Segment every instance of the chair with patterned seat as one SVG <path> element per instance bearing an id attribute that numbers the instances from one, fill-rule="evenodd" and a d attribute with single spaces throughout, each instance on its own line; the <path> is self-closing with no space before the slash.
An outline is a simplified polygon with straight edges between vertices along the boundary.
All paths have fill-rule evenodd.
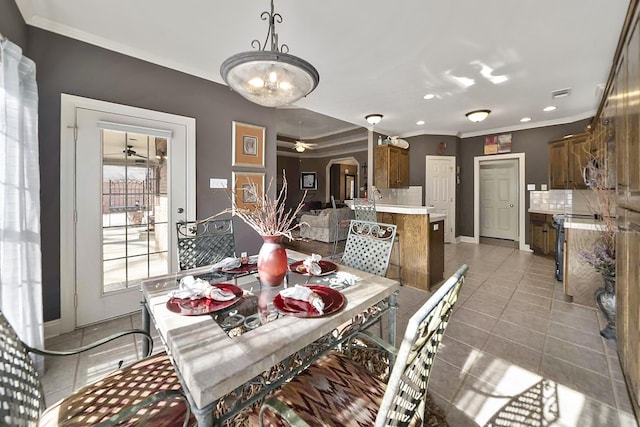
<path id="1" fill-rule="evenodd" d="M 177 228 L 178 254 L 180 270 L 184 270 L 217 263 L 219 261 L 227 257 L 231 257 L 235 256 L 235 244 L 234 239 L 233 224 L 231 219 L 220 219 L 218 220 L 190 221 L 181 221 L 176 224 Z"/>
<path id="2" fill-rule="evenodd" d="M 377 222 L 378 221 L 375 200 L 374 198 L 365 199 L 357 198 L 353 200 L 353 206 L 355 214 L 355 218 L 358 220 Z M 397 263 L 391 263 L 391 265 L 396 267 L 398 271 L 398 279 L 402 286 L 402 269 L 401 264 L 400 239 L 399 233 L 396 232 L 395 238 L 393 243 L 397 245 Z"/>
<path id="3" fill-rule="evenodd" d="M 344 252 L 341 259 L 340 264 L 380 276 L 385 276 L 387 272 L 396 231 L 396 225 L 375 222 L 355 220 L 351 220 Z"/>
<path id="4" fill-rule="evenodd" d="M 87 385 L 47 408 L 45 404 L 43 388 L 30 353 L 45 356 L 68 356 L 87 351 L 125 336 L 139 334 L 149 341 L 149 355 L 153 347 L 150 335 L 142 330 L 132 330 L 119 333 L 86 346 L 71 351 L 52 351 L 32 348 L 21 341 L 1 311 L 0 313 L 0 351 L 2 358 L 0 365 L 0 395 L 2 399 L 0 406 L 0 425 L 23 427 L 83 426 L 148 425 L 168 427 L 185 426 L 191 420 L 189 406 L 171 362 L 165 353 L 150 356 L 123 369 L 118 370 L 93 384 Z"/>
<path id="5" fill-rule="evenodd" d="M 258 415 L 260 426 L 276 426 L 289 425 L 301 427 L 316 426 L 382 426 L 420 426 L 427 408 L 427 387 L 430 374 L 440 342 L 443 336 L 468 268 L 464 264 L 445 282 L 409 320 L 403 341 L 398 350 L 369 333 L 366 339 L 374 342 L 382 349 L 391 353 L 389 360 L 395 360 L 386 384 L 346 353 L 331 352 L 321 358 L 300 374 L 287 383 L 263 404 Z"/>

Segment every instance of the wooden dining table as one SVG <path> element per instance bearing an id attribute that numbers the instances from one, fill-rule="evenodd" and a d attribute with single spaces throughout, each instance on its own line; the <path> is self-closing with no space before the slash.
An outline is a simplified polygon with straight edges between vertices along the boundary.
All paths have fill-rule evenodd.
<path id="1" fill-rule="evenodd" d="M 336 264 L 337 271 L 320 276 L 310 276 L 290 271 L 281 286 L 261 285 L 257 274 L 211 276 L 212 267 L 204 267 L 150 278 L 142 282 L 143 306 L 143 328 L 149 330 L 152 321 L 175 368 L 199 427 L 220 425 L 279 386 L 326 352 L 341 345 L 355 333 L 370 326 L 384 314 L 388 313 L 388 341 L 395 346 L 396 332 L 396 299 L 400 282 Z M 243 290 L 242 301 L 218 311 L 201 315 L 178 314 L 168 305 L 170 291 L 176 289 L 181 278 L 189 275 L 205 278 L 210 281 L 231 284 Z M 323 316 L 299 317 L 284 313 L 272 303 L 280 291 L 296 284 L 328 286 L 339 290 L 345 301 L 338 311 Z M 307 258 L 305 254 L 287 250 L 290 262 Z M 253 303 L 259 314 L 250 316 L 245 308 Z M 343 282 L 344 277 L 352 279 Z"/>

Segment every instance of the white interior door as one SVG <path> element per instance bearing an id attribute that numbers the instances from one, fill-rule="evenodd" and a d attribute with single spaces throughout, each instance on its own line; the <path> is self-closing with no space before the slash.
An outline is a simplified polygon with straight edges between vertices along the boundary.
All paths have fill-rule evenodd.
<path id="1" fill-rule="evenodd" d="M 450 243 L 454 241 L 455 237 L 455 212 L 456 164 L 454 156 L 426 156 L 425 205 L 434 207 L 438 213 L 442 213 L 446 214 L 445 223 L 445 242 Z"/>
<path id="2" fill-rule="evenodd" d="M 480 236 L 485 237 L 505 239 L 518 241 L 518 160 L 500 160 L 498 161 L 483 161 L 480 166 Z"/>
<path id="3" fill-rule="evenodd" d="M 76 108 L 77 136 L 75 146 L 75 203 L 76 219 L 75 230 L 76 326 L 82 326 L 136 311 L 140 306 L 140 283 L 141 279 L 175 270 L 176 263 L 175 222 L 188 218 L 187 205 L 186 131 L 184 126 L 85 108 Z"/>

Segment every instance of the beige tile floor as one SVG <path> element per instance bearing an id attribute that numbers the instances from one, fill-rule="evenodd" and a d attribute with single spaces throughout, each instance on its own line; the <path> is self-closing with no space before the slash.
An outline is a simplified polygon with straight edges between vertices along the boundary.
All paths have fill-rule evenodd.
<path id="1" fill-rule="evenodd" d="M 481 426 L 532 426 L 619 427 L 637 426 L 628 397 L 616 353 L 615 342 L 605 340 L 597 334 L 605 321 L 596 310 L 563 302 L 561 286 L 553 277 L 553 260 L 506 247 L 487 245 L 458 244 L 446 246 L 445 276 L 451 275 L 461 264 L 467 263 L 470 269 L 437 357 L 430 380 L 429 389 L 435 400 L 446 412 L 450 427 Z M 43 381 L 48 404 L 53 402 L 86 383 L 94 381 L 117 368 L 119 360 L 124 360 L 125 364 L 139 356 L 140 349 L 131 338 L 125 338 L 104 348 L 66 359 L 49 359 Z M 135 314 L 46 340 L 47 348 L 58 349 L 79 346 L 116 331 L 140 326 L 140 315 Z M 399 295 L 398 334 L 403 333 L 409 318 L 428 297 L 427 293 L 403 286 Z M 162 349 L 156 337 L 156 352 Z"/>

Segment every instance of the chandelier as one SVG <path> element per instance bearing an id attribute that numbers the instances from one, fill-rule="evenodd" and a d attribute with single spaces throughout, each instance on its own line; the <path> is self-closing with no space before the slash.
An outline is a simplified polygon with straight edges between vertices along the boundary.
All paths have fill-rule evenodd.
<path id="1" fill-rule="evenodd" d="M 253 40 L 251 46 L 258 50 L 242 52 L 232 56 L 223 62 L 220 69 L 222 77 L 229 87 L 250 101 L 263 106 L 272 107 L 278 107 L 291 104 L 312 92 L 317 86 L 319 82 L 319 73 L 309 62 L 288 53 L 290 48 L 285 44 L 278 46 L 278 36 L 275 30 L 276 22 L 281 23 L 283 19 L 279 13 L 275 13 L 273 0 L 271 0 L 271 12 L 265 11 L 260 15 L 262 20 L 269 20 L 269 27 L 265 41 L 261 44 L 259 40 Z"/>

